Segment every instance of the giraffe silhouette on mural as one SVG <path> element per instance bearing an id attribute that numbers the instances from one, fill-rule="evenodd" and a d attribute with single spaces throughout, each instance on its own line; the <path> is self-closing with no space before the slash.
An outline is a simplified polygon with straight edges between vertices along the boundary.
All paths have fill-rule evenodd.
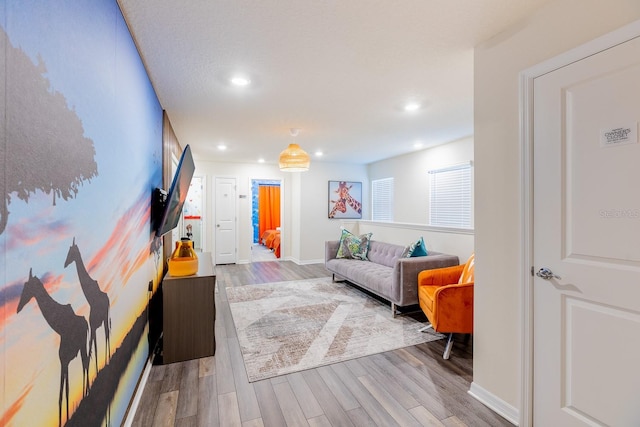
<path id="1" fill-rule="evenodd" d="M 83 293 L 90 307 L 89 324 L 91 333 L 90 337 L 89 346 L 94 348 L 95 354 L 95 358 L 96 374 L 98 371 L 98 360 L 96 330 L 102 325 L 104 329 L 105 341 L 105 362 L 106 364 L 110 354 L 110 328 L 111 324 L 110 315 L 110 303 L 108 295 L 100 289 L 97 281 L 91 278 L 85 267 L 78 247 L 75 242 L 75 236 L 66 258 L 64 268 L 75 261 L 77 273 Z"/>
<path id="2" fill-rule="evenodd" d="M 69 421 L 69 363 L 80 354 L 83 368 L 83 396 L 87 396 L 89 388 L 89 372 L 90 356 L 88 346 L 89 327 L 85 318 L 76 314 L 70 304 L 63 305 L 54 300 L 48 293 L 41 280 L 32 275 L 32 269 L 30 269 L 28 281 L 24 284 L 17 310 L 18 314 L 31 299 L 35 298 L 43 317 L 52 329 L 60 336 L 59 357 L 61 367 L 59 397 L 59 427 L 61 423 L 61 418 L 63 394 L 64 389 L 66 400 L 66 420 Z"/>

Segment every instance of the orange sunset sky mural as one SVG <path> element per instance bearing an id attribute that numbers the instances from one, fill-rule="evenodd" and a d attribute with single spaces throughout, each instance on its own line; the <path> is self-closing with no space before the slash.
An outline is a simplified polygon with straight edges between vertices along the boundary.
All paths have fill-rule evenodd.
<path id="1" fill-rule="evenodd" d="M 161 247 L 150 226 L 152 189 L 162 186 L 162 111 L 116 1 L 6 1 L 0 16 L 0 34 L 6 70 L 5 91 L 1 94 L 6 117 L 2 122 L 4 141 L 0 189 L 5 195 L 0 211 L 0 261 L 4 273 L 0 280 L 0 364 L 4 381 L 0 425 L 120 425 L 149 355 L 147 307 L 153 290 L 157 288 L 162 272 Z"/>

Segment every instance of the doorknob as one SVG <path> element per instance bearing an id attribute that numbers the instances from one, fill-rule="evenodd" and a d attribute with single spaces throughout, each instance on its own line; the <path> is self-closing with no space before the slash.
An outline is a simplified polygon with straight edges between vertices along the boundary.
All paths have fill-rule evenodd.
<path id="1" fill-rule="evenodd" d="M 549 280 L 553 278 L 557 279 L 561 279 L 561 277 L 556 275 L 549 269 L 545 267 L 541 268 L 540 268 L 536 274 L 539 277 L 545 280 Z"/>

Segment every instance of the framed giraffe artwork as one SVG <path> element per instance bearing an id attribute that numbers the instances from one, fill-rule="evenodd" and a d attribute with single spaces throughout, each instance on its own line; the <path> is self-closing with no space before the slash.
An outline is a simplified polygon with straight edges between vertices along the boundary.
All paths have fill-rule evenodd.
<path id="1" fill-rule="evenodd" d="M 331 219 L 362 219 L 362 182 L 337 181 L 328 181 L 328 217 Z"/>

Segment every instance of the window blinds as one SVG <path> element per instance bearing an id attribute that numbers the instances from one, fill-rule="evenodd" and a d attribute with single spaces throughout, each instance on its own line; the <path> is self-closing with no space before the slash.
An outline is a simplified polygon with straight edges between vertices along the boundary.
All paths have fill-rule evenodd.
<path id="1" fill-rule="evenodd" d="M 471 162 L 463 164 L 429 171 L 430 179 L 430 201 L 429 224 L 435 226 L 463 228 L 472 228 L 471 221 Z"/>
<path id="2" fill-rule="evenodd" d="M 393 221 L 393 206 L 394 202 L 393 197 L 393 178 L 386 178 L 384 179 L 372 180 L 372 220 L 377 221 Z"/>

